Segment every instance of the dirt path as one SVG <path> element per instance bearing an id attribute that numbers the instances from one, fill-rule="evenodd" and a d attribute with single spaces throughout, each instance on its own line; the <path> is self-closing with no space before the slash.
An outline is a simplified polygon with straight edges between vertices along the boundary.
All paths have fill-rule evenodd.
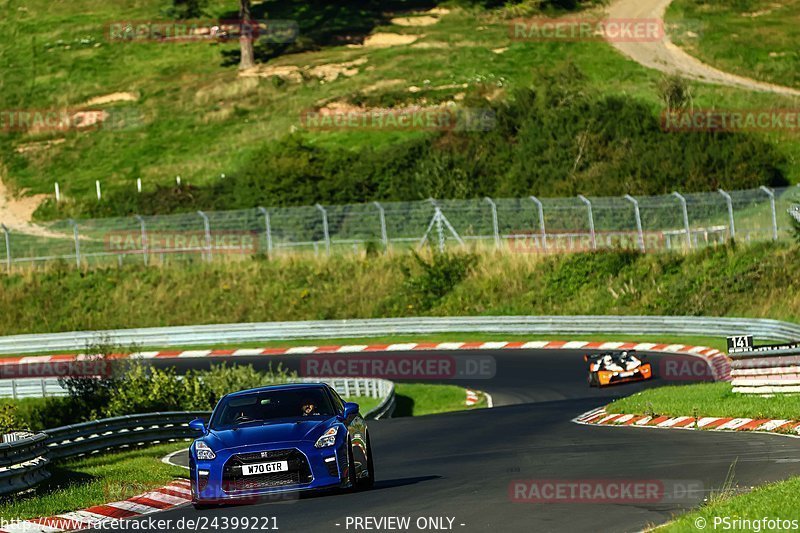
<path id="1" fill-rule="evenodd" d="M 30 223 L 33 213 L 45 195 L 26 196 L 15 198 L 0 178 L 0 223 L 4 224 L 10 230 L 33 235 L 48 237 L 64 237 L 61 235 L 53 233 L 43 227 Z"/>
<path id="2" fill-rule="evenodd" d="M 800 90 L 792 88 L 758 81 L 722 71 L 704 63 L 683 51 L 666 36 L 663 40 L 656 42 L 617 42 L 611 43 L 625 55 L 644 66 L 668 73 L 677 73 L 689 78 L 712 83 L 737 87 L 756 91 L 777 93 L 789 96 L 800 96 Z M 635 18 L 663 20 L 667 7 L 673 0 L 615 0 L 608 8 L 610 18 L 630 19 Z"/>

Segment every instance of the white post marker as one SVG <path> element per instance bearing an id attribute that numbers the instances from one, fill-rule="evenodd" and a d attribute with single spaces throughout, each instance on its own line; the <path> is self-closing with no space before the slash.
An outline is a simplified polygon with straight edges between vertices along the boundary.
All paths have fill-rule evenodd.
<path id="1" fill-rule="evenodd" d="M 181 185 L 181 178 L 179 174 L 177 177 L 176 175 L 176 183 L 179 188 Z"/>
<path id="2" fill-rule="evenodd" d="M 101 201 L 101 190 L 100 181 L 98 180 L 96 180 L 96 194 L 98 202 L 100 199 Z"/>
<path id="3" fill-rule="evenodd" d="M 55 188 L 55 192 L 56 202 L 59 203 L 61 199 L 60 192 L 60 190 L 58 182 L 55 182 L 54 186 Z"/>
<path id="4" fill-rule="evenodd" d="M 142 182 L 141 178 L 137 178 L 137 192 L 140 193 L 142 192 Z"/>

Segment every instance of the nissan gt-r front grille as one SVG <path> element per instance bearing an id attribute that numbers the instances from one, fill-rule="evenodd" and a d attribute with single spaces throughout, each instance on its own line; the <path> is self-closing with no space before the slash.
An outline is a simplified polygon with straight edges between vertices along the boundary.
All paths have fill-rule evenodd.
<path id="1" fill-rule="evenodd" d="M 225 492 L 233 492 L 275 487 L 306 484 L 312 482 L 312 474 L 306 457 L 296 449 L 284 449 L 242 454 L 237 454 L 228 459 L 223 468 L 222 487 Z M 253 475 L 242 475 L 242 465 L 260 463 L 274 461 L 288 461 L 288 471 Z"/>

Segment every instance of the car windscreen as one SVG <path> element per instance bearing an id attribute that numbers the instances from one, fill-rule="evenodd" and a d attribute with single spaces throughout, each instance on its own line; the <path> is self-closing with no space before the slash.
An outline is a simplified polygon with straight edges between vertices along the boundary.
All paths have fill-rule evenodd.
<path id="1" fill-rule="evenodd" d="M 267 422 L 282 419 L 291 419 L 320 416 L 328 417 L 336 414 L 333 406 L 324 388 L 285 389 L 264 391 L 224 398 L 214 412 L 210 425 L 211 429 L 228 429 L 239 426 L 261 422 Z"/>

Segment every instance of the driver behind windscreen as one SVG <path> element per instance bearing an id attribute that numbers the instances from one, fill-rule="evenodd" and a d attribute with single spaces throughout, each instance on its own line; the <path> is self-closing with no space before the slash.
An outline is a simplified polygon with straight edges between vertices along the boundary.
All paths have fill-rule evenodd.
<path id="1" fill-rule="evenodd" d="M 302 403 L 302 416 L 314 416 L 320 414 L 317 407 L 311 399 L 305 399 Z"/>

